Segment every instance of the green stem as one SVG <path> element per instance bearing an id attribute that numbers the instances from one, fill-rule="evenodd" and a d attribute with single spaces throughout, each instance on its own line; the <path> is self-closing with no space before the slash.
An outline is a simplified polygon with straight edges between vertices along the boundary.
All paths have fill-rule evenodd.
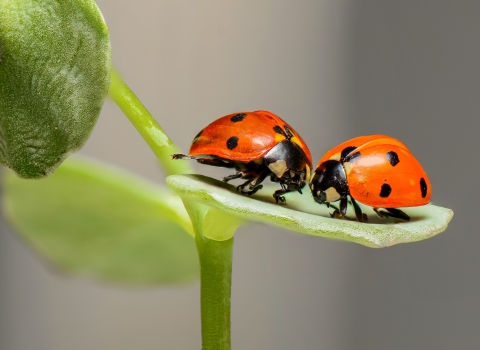
<path id="1" fill-rule="evenodd" d="M 233 244 L 233 238 L 226 241 L 217 241 L 211 240 L 197 233 L 196 238 L 197 249 L 199 254 L 201 270 L 201 308 L 202 330 L 202 350 L 231 350 L 230 329 L 230 310 L 231 288 Z"/>
<path id="2" fill-rule="evenodd" d="M 171 155 L 175 153 L 180 153 L 179 149 L 176 147 L 161 127 L 137 97 L 130 89 L 116 70 L 112 70 L 111 79 L 111 84 L 109 92 L 109 97 L 119 106 L 147 143 L 157 157 L 167 175 L 175 174 L 190 173 L 193 171 L 187 161 L 175 161 L 171 159 Z"/>
<path id="3" fill-rule="evenodd" d="M 217 225 L 208 225 L 208 208 L 198 205 L 185 205 L 192 219 L 192 223 L 197 226 L 196 233 L 196 242 L 200 260 L 201 272 L 201 291 L 202 335 L 203 350 L 231 350 L 230 331 L 230 309 L 233 237 L 226 241 L 217 241 L 207 238 L 203 235 L 204 225 L 210 234 L 215 235 L 216 230 L 224 228 L 233 233 L 240 223 L 238 219 L 222 221 L 214 220 Z M 148 144 L 159 160 L 167 174 L 173 174 L 192 173 L 189 162 L 173 161 L 171 155 L 180 151 L 171 141 L 160 126 L 115 70 L 112 73 L 109 94 L 110 98 L 118 105 Z M 221 228 L 216 227 L 219 224 Z"/>

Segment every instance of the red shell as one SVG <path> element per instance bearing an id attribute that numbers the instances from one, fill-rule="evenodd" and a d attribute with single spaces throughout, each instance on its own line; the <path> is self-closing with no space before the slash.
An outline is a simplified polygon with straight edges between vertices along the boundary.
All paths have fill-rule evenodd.
<path id="1" fill-rule="evenodd" d="M 339 160 L 342 150 L 349 146 L 357 147 L 349 154 L 359 153 L 360 155 L 352 158 L 348 161 L 343 163 L 346 173 L 349 190 L 352 197 L 360 202 L 373 207 L 382 208 L 388 208 L 407 207 L 424 205 L 430 202 L 431 194 L 431 185 L 427 175 L 419 162 L 402 142 L 391 137 L 383 135 L 371 135 L 356 138 L 343 143 L 326 153 L 319 164 L 329 159 Z M 392 162 L 392 154 L 395 155 Z"/>
<path id="2" fill-rule="evenodd" d="M 282 128 L 287 127 L 294 135 L 290 140 L 302 148 L 311 164 L 312 159 L 310 151 L 303 140 L 293 128 L 279 117 L 271 112 L 265 111 L 257 111 L 253 112 L 248 112 L 234 113 L 220 118 L 210 124 L 203 129 L 192 142 L 189 154 L 193 156 L 209 155 L 240 162 L 248 162 L 260 159 L 277 144 L 286 139 L 285 136 L 275 131 L 274 127 L 279 126 Z M 227 143 L 232 136 L 238 138 L 236 146 L 232 149 L 227 148 Z M 237 121 L 232 121 L 232 120 L 241 119 Z"/>

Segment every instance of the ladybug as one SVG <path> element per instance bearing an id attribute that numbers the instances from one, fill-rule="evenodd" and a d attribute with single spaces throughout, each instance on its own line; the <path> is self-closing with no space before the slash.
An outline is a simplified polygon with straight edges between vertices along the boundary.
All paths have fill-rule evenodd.
<path id="1" fill-rule="evenodd" d="M 177 154 L 172 155 L 172 159 L 193 159 L 202 164 L 235 169 L 236 173 L 222 179 L 226 182 L 239 178 L 248 180 L 237 187 L 237 190 L 248 195 L 252 195 L 263 187 L 262 183 L 269 175 L 272 182 L 280 182 L 281 189 L 272 194 L 276 201 L 285 201 L 284 194 L 294 191 L 301 192 L 302 187 L 309 181 L 312 167 L 312 160 L 310 152 L 304 141 L 292 127 L 276 115 L 270 112 L 261 110 L 253 112 L 234 113 L 217 119 L 199 132 L 193 140 L 189 151 L 189 155 Z"/>
<path id="2" fill-rule="evenodd" d="M 391 217 L 409 221 L 410 217 L 398 208 L 424 205 L 430 203 L 431 193 L 430 182 L 424 170 L 418 161 L 412 154 L 405 144 L 394 138 L 383 135 L 370 135 L 355 138 L 339 145 L 327 152 L 320 161 L 311 179 L 310 186 L 314 200 L 321 204 L 326 203 L 328 207 L 331 202 L 340 201 L 340 209 L 336 208 L 332 216 L 342 218 L 346 213 L 348 201 L 347 196 L 350 196 L 357 220 L 361 222 L 367 219 L 361 210 L 356 201 L 372 207 L 380 217 Z M 386 211 L 378 211 L 383 207 Z"/>

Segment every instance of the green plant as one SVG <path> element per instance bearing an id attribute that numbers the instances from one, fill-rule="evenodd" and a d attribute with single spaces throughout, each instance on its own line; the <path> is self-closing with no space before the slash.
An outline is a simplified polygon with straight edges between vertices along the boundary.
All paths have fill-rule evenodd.
<path id="1" fill-rule="evenodd" d="M 399 225 L 375 221 L 370 224 L 330 219 L 326 207 L 313 206 L 310 195 L 290 194 L 286 205 L 275 205 L 269 188 L 250 198 L 236 194 L 232 186 L 200 175 L 193 175 L 188 162 L 171 161 L 170 155 L 179 151 L 150 114 L 117 73 L 111 70 L 109 41 L 107 28 L 94 2 L 77 0 L 68 2 L 21 0 L 3 2 L 0 14 L 0 162 L 24 178 L 41 178 L 51 174 L 68 155 L 81 147 L 93 128 L 110 85 L 109 95 L 130 120 L 158 158 L 168 176 L 167 184 L 176 193 L 91 161 L 69 159 L 50 177 L 41 181 L 23 181 L 10 172 L 4 178 L 5 191 L 4 206 L 8 219 L 22 236 L 42 255 L 64 270 L 122 284 L 151 284 L 178 283 L 195 277 L 199 271 L 195 249 L 200 257 L 203 349 L 230 349 L 230 297 L 233 237 L 237 228 L 251 221 L 261 221 L 307 234 L 345 240 L 373 247 L 381 247 L 428 238 L 444 230 L 452 215 L 451 211 L 431 205 L 409 210 L 413 221 Z"/>

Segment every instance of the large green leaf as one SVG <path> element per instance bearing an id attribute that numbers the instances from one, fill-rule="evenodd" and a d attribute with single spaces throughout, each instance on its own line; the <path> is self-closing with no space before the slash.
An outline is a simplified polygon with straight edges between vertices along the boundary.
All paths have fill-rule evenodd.
<path id="1" fill-rule="evenodd" d="M 85 143 L 95 124 L 108 91 L 111 62 L 108 30 L 101 14 L 93 0 L 2 0 L 0 7 L 0 163 L 14 170 L 21 178 L 39 178 L 48 175 L 71 153 L 77 150 Z"/>
<path id="2" fill-rule="evenodd" d="M 4 208 L 8 219 L 17 231 L 39 254 L 64 271 L 92 276 L 101 279 L 126 284 L 154 284 L 178 282 L 190 280 L 198 274 L 198 261 L 191 223 L 179 197 L 171 193 L 168 189 L 159 187 L 107 167 L 78 158 L 68 160 L 50 177 L 41 181 L 26 181 L 18 178 L 10 171 L 4 178 L 5 191 Z"/>
<path id="3" fill-rule="evenodd" d="M 344 240 L 358 243 L 371 247 L 384 247 L 396 244 L 422 240 L 433 236 L 445 230 L 453 215 L 452 210 L 432 205 L 404 209 L 411 217 L 411 221 L 407 222 L 396 220 L 378 218 L 371 209 L 362 205 L 362 210 L 369 215 L 369 223 L 360 223 L 353 220 L 354 216 L 350 209 L 346 219 L 341 220 L 329 218 L 329 209 L 314 202 L 308 188 L 305 186 L 304 194 L 292 193 L 286 195 L 287 203 L 275 204 L 272 194 L 279 187 L 269 186 L 251 197 L 238 194 L 233 186 L 211 178 L 199 175 L 172 175 L 167 178 L 167 184 L 181 196 L 186 198 L 187 202 L 195 201 L 247 220 L 264 222 L 296 231 L 312 235 Z M 210 239 L 219 240 L 226 240 L 231 238 L 231 233 L 226 231 L 223 237 L 217 231 L 215 236 L 208 236 L 208 230 L 202 233 Z"/>

